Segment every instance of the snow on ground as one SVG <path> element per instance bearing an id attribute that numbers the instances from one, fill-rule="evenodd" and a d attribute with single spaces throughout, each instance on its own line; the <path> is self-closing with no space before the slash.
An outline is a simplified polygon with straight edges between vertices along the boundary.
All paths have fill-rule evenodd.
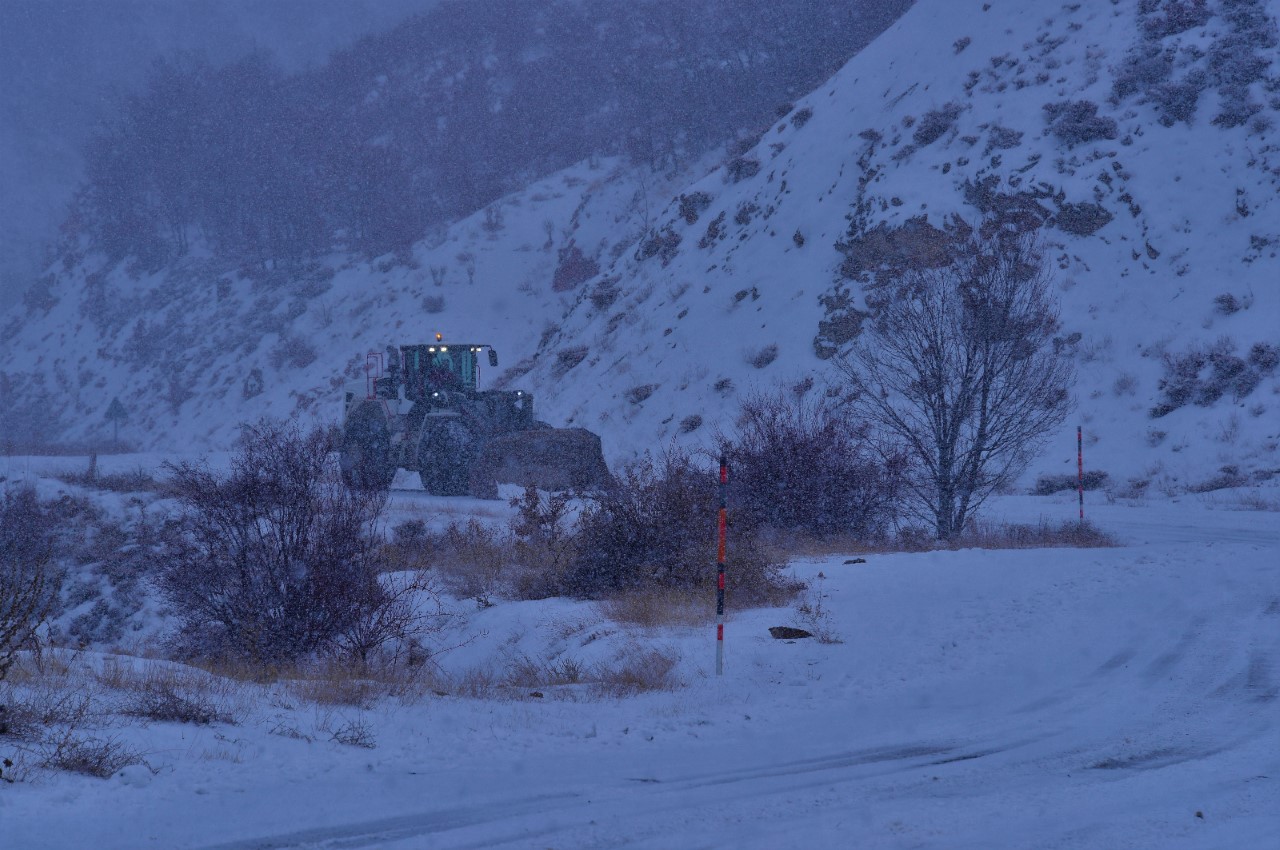
<path id="1" fill-rule="evenodd" d="M 0 788 L 0 821 L 7 846 L 31 848 L 256 848 L 919 847 L 1204 848 L 1272 846 L 1280 823 L 1280 574 L 1280 530 L 1275 511 L 1239 510 L 1275 495 L 1253 490 L 1236 499 L 1220 495 L 1109 505 L 1089 494 L 1088 515 L 1126 544 L 1117 548 L 870 554 L 858 565 L 843 555 L 798 560 L 790 568 L 814 585 L 838 643 L 773 641 L 770 625 L 803 625 L 793 609 L 734 611 L 727 628 L 726 673 L 715 678 L 711 625 L 643 630 L 607 622 L 593 604 L 563 600 L 499 604 L 470 616 L 472 643 L 440 659 L 460 671 L 508 653 L 587 661 L 655 647 L 679 654 L 680 688 L 625 698 L 600 697 L 569 685 L 547 690 L 543 698 L 383 700 L 369 710 L 306 708 L 279 698 L 249 706 L 240 725 L 137 725 L 113 731 L 144 749 L 154 772 L 135 766 L 106 781 L 58 774 Z M 1076 516 L 1074 493 L 1052 497 L 1003 497 L 993 515 L 1056 522 Z M 315 732 L 355 720 L 365 724 L 376 748 L 345 747 Z M 312 741 L 280 734 L 289 723 Z"/>

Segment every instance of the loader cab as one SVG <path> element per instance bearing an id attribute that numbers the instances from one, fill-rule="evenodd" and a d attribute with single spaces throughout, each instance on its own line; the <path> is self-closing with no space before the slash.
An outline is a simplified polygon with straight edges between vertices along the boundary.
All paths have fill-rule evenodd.
<path id="1" fill-rule="evenodd" d="M 497 364 L 496 352 L 488 345 L 462 344 L 438 342 L 431 344 L 401 346 L 401 364 L 406 398 L 416 401 L 434 392 L 447 391 L 476 392 L 482 352 L 487 352 L 489 364 L 493 366 Z"/>

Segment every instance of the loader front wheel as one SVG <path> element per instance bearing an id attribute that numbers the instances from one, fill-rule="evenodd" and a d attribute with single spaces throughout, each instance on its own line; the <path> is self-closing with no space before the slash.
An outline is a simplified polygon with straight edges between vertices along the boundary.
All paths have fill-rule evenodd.
<path id="1" fill-rule="evenodd" d="M 468 495 L 470 490 L 470 473 L 477 454 L 476 437 L 458 416 L 435 418 L 428 417 L 423 429 L 418 452 L 418 468 L 423 488 L 432 495 L 451 496 Z"/>
<path id="2" fill-rule="evenodd" d="M 396 473 L 391 459 L 390 436 L 382 411 L 374 404 L 363 404 L 348 420 L 344 429 L 343 443 L 340 455 L 340 464 L 343 480 L 351 489 L 372 490 L 387 489 Z"/>

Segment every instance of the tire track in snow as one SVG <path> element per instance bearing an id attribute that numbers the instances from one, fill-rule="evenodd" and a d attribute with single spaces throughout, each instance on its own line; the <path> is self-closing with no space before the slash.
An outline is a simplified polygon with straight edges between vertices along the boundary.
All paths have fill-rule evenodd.
<path id="1" fill-rule="evenodd" d="M 538 812 L 563 805 L 579 797 L 577 793 L 554 793 L 501 801 L 495 801 L 473 806 L 362 821 L 333 826 L 312 828 L 273 836 L 245 839 L 220 844 L 203 846 L 200 850 L 295 850 L 299 848 L 355 848 L 380 846 L 387 843 Z"/>
<path id="2" fill-rule="evenodd" d="M 670 778 L 640 777 L 623 779 L 623 784 L 594 792 L 574 791 L 483 803 L 475 806 L 369 820 L 204 846 L 201 850 L 355 850 L 432 836 L 442 840 L 446 834 L 473 827 L 489 826 L 535 814 L 558 812 L 569 815 L 561 825 L 523 830 L 505 837 L 491 836 L 474 843 L 448 845 L 455 847 L 493 847 L 583 827 L 613 806 L 622 806 L 611 813 L 625 818 L 628 810 L 652 816 L 655 808 L 676 810 L 705 807 L 706 797 L 690 793 L 728 787 L 738 799 L 745 795 L 737 786 L 762 782 L 764 786 L 744 796 L 784 794 L 816 787 L 862 780 L 918 768 L 970 761 L 1003 751 L 989 748 L 963 751 L 956 744 L 920 744 L 877 747 L 806 759 Z M 860 771 L 856 768 L 878 766 L 889 769 Z M 675 797 L 673 804 L 661 805 L 661 799 Z M 798 778 L 808 781 L 784 781 Z"/>

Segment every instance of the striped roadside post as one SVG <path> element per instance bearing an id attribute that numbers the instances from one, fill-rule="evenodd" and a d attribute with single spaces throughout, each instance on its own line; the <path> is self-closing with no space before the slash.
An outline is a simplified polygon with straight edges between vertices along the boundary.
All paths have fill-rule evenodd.
<path id="1" fill-rule="evenodd" d="M 723 675 L 724 603 L 726 580 L 725 566 L 726 552 L 728 471 L 726 455 L 720 455 L 719 489 L 717 583 L 716 610 L 716 675 Z"/>
<path id="2" fill-rule="evenodd" d="M 1078 425 L 1077 430 L 1078 464 L 1078 488 L 1079 510 L 1079 522 L 1082 527 L 1084 520 L 1083 475 L 1082 444 L 1082 427 Z"/>

